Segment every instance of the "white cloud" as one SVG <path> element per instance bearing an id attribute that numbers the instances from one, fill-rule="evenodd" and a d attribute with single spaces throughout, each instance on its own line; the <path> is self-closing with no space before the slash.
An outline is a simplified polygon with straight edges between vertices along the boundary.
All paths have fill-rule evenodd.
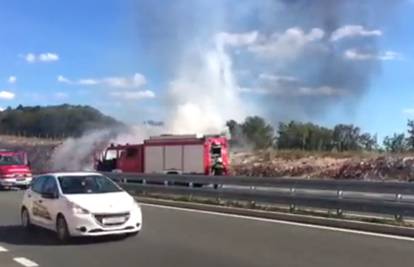
<path id="1" fill-rule="evenodd" d="M 220 49 L 227 46 L 232 47 L 246 47 L 247 50 L 259 56 L 264 57 L 295 58 L 304 50 L 306 46 L 314 42 L 320 41 L 324 37 L 325 33 L 321 28 L 313 28 L 307 34 L 299 27 L 288 28 L 284 33 L 274 33 L 268 36 L 259 33 L 258 31 L 254 31 L 242 33 L 235 33 L 221 32 L 215 35 L 215 40 L 216 46 Z"/>
<path id="2" fill-rule="evenodd" d="M 61 83 L 71 84 L 84 85 L 90 86 L 101 85 L 109 87 L 120 88 L 137 88 L 142 86 L 147 83 L 145 76 L 139 73 L 135 73 L 132 77 L 107 77 L 96 79 L 98 78 L 89 78 L 81 79 L 74 81 L 65 77 L 61 75 L 57 76 L 57 81 Z"/>
<path id="3" fill-rule="evenodd" d="M 71 81 L 65 77 L 61 75 L 60 74 L 57 78 L 57 81 L 63 83 L 72 83 L 72 81 Z"/>
<path id="4" fill-rule="evenodd" d="M 0 107 L 0 112 L 3 112 L 5 109 L 2 107 Z"/>
<path id="5" fill-rule="evenodd" d="M 244 46 L 252 44 L 257 40 L 258 36 L 258 32 L 256 31 L 251 31 L 253 32 L 241 33 L 232 33 L 222 32 L 218 33 L 215 37 L 216 43 L 219 47 L 228 46 L 233 46 L 235 47 L 240 46 Z"/>
<path id="6" fill-rule="evenodd" d="M 0 99 L 5 100 L 11 100 L 15 98 L 15 94 L 9 91 L 7 91 L 3 90 L 5 91 L 0 91 Z"/>
<path id="7" fill-rule="evenodd" d="M 109 77 L 102 80 L 101 83 L 106 84 L 111 87 L 128 87 L 129 82 L 128 79 L 120 77 Z"/>
<path id="8" fill-rule="evenodd" d="M 325 85 L 323 86 L 316 86 L 314 87 L 308 86 L 301 80 L 293 76 L 279 75 L 267 73 L 261 73 L 258 78 L 258 86 L 256 87 L 248 88 L 244 87 L 239 90 L 242 93 L 246 93 L 262 95 L 274 95 L 282 97 L 296 97 L 319 96 L 327 96 L 325 97 L 344 95 L 345 91 L 334 87 Z"/>
<path id="9" fill-rule="evenodd" d="M 322 87 L 317 87 L 313 88 L 309 87 L 302 87 L 298 89 L 297 95 L 302 96 L 337 96 L 342 95 L 345 93 L 344 91 L 333 87 L 327 86 L 320 86 Z"/>
<path id="10" fill-rule="evenodd" d="M 125 100 L 135 100 L 155 98 L 156 96 L 154 92 L 149 90 L 133 90 L 133 88 L 140 88 L 147 83 L 145 76 L 139 73 L 135 73 L 132 77 L 107 77 L 96 79 L 98 78 L 89 78 L 76 80 L 72 80 L 60 74 L 57 78 L 57 82 L 73 85 L 96 86 L 104 86 L 108 89 L 107 94 L 111 97 L 117 98 Z M 56 93 L 55 97 L 62 99 L 68 97 L 68 95 L 64 93 Z M 119 89 L 121 91 L 115 91 L 115 89 Z"/>
<path id="11" fill-rule="evenodd" d="M 156 96 L 154 92 L 149 90 L 146 90 L 142 91 L 123 91 L 111 92 L 110 95 L 117 98 L 121 98 L 127 100 L 135 100 L 146 99 L 155 98 L 155 96 Z"/>
<path id="12" fill-rule="evenodd" d="M 382 60 L 386 61 L 389 60 L 402 60 L 403 58 L 401 54 L 397 52 L 391 51 L 387 51 L 385 52 L 381 55 L 380 55 L 379 59 Z"/>
<path id="13" fill-rule="evenodd" d="M 25 57 L 26 61 L 30 63 L 34 63 L 36 60 L 36 56 L 32 53 L 28 53 Z"/>
<path id="14" fill-rule="evenodd" d="M 244 93 L 253 94 L 257 94 L 264 95 L 271 94 L 271 91 L 267 89 L 259 87 L 252 87 L 254 88 L 248 87 L 240 87 L 239 90 L 239 92 Z"/>
<path id="15" fill-rule="evenodd" d="M 334 42 L 346 38 L 350 38 L 360 36 L 360 37 L 377 36 L 381 36 L 382 32 L 379 30 L 368 30 L 363 27 L 364 26 L 358 25 L 347 25 L 340 28 L 339 28 L 332 33 L 330 40 Z"/>
<path id="16" fill-rule="evenodd" d="M 43 53 L 38 56 L 38 60 L 44 62 L 48 62 L 55 61 L 59 60 L 59 55 L 55 53 Z"/>
<path id="17" fill-rule="evenodd" d="M 147 82 L 145 76 L 139 73 L 135 73 L 133 78 L 133 82 L 136 87 L 139 87 L 145 85 Z"/>
<path id="18" fill-rule="evenodd" d="M 397 60 L 402 60 L 402 57 L 403 58 L 401 54 L 393 51 L 386 51 L 382 53 L 371 53 L 358 51 L 357 49 L 349 49 L 344 52 L 344 58 L 348 59 L 349 60 L 359 61 L 372 60 L 380 60 L 384 61 Z"/>
<path id="19" fill-rule="evenodd" d="M 323 30 L 318 28 L 314 28 L 309 31 L 309 33 L 305 33 L 301 28 L 296 27 L 287 29 L 284 33 L 280 34 L 279 33 L 275 33 L 268 37 L 264 37 L 259 40 L 248 48 L 248 50 L 260 56 L 265 57 L 295 58 L 301 53 L 308 44 L 319 41 L 323 38 L 325 34 Z"/>
<path id="20" fill-rule="evenodd" d="M 8 83 L 13 84 L 15 84 L 17 80 L 16 76 L 9 76 L 8 81 Z"/>
<path id="21" fill-rule="evenodd" d="M 35 55 L 37 54 L 32 53 L 28 53 L 24 56 L 25 60 L 29 63 L 44 62 L 49 62 L 58 61 L 59 59 L 59 55 L 55 53 L 47 52 L 46 53 L 42 53 Z"/>
<path id="22" fill-rule="evenodd" d="M 247 88 L 240 88 L 240 92 L 245 93 L 264 95 L 273 95 L 289 97 L 296 97 L 317 96 L 327 96 L 325 97 L 334 96 L 340 96 L 346 94 L 343 90 L 329 86 L 311 87 L 282 87 L 275 85 L 275 87 L 269 87 Z"/>
<path id="23" fill-rule="evenodd" d="M 402 112 L 403 114 L 410 115 L 410 116 L 414 115 L 414 108 L 405 108 L 407 109 L 403 109 Z"/>
<path id="24" fill-rule="evenodd" d="M 371 53 L 364 53 L 360 52 L 355 49 L 349 49 L 344 52 L 344 56 L 346 59 L 353 60 L 369 60 L 376 59 L 376 55 L 375 55 Z"/>
<path id="25" fill-rule="evenodd" d="M 101 80 L 101 83 L 105 84 L 111 87 L 127 88 L 130 87 L 140 87 L 146 84 L 146 79 L 142 74 L 138 73 L 136 73 L 132 78 L 124 77 L 111 77 L 105 78 Z"/>
<path id="26" fill-rule="evenodd" d="M 100 83 L 100 81 L 93 79 L 82 79 L 77 82 L 77 83 L 81 85 L 96 85 Z"/>
<path id="27" fill-rule="evenodd" d="M 298 81 L 298 79 L 292 76 L 277 75 L 265 73 L 261 73 L 259 76 L 259 79 L 266 81 L 275 82 L 279 82 L 283 81 L 292 82 Z"/>

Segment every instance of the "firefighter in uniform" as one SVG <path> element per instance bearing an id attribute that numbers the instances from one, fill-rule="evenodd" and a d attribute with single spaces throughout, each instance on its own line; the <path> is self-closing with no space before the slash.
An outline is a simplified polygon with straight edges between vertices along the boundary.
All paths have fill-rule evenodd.
<path id="1" fill-rule="evenodd" d="M 225 168 L 224 166 L 221 158 L 218 158 L 215 162 L 212 167 L 212 174 L 216 176 L 219 176 L 224 174 Z"/>

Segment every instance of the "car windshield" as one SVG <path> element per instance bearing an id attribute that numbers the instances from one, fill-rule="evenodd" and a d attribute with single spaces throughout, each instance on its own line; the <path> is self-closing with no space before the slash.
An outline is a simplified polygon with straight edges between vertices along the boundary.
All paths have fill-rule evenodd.
<path id="1" fill-rule="evenodd" d="M 90 175 L 86 176 L 62 176 L 58 178 L 60 186 L 62 190 L 63 194 L 90 194 L 105 193 L 118 192 L 123 191 L 117 185 L 108 178 L 103 176 L 95 175 Z"/>
<path id="2" fill-rule="evenodd" d="M 22 165 L 23 163 L 23 161 L 16 155 L 0 155 L 0 164 L 1 166 L 14 165 Z"/>

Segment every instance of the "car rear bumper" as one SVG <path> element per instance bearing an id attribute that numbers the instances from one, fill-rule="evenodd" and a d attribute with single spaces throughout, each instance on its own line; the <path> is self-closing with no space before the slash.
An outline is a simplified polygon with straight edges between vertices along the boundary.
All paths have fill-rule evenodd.
<path id="1" fill-rule="evenodd" d="M 72 236 L 96 236 L 115 235 L 130 234 L 139 232 L 142 228 L 142 216 L 140 211 L 131 211 L 128 220 L 124 223 L 120 225 L 112 226 L 107 226 L 103 225 L 97 221 L 95 217 L 91 214 L 79 215 L 73 215 L 68 217 L 67 220 L 69 231 Z"/>
<path id="2" fill-rule="evenodd" d="M 26 187 L 31 183 L 32 179 L 32 177 L 18 178 L 1 178 L 0 176 L 0 186 L 3 187 Z"/>

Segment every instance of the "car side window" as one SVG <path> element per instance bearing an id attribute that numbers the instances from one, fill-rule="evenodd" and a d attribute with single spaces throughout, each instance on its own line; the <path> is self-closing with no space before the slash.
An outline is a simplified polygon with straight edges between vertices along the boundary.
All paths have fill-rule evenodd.
<path id="1" fill-rule="evenodd" d="M 46 177 L 44 176 L 39 176 L 41 177 L 37 177 L 33 183 L 31 187 L 32 191 L 33 191 L 40 194 L 42 193 L 42 188 L 46 179 Z"/>
<path id="2" fill-rule="evenodd" d="M 43 193 L 47 193 L 51 194 L 52 193 L 56 195 L 57 195 L 58 191 L 57 185 L 56 181 L 54 177 L 47 177 L 47 178 L 43 185 L 42 192 Z"/>

